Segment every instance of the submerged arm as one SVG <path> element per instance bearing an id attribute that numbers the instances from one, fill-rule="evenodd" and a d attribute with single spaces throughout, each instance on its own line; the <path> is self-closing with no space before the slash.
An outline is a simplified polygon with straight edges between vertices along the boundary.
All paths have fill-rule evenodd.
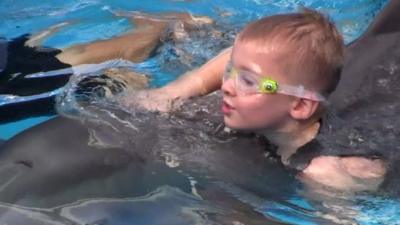
<path id="1" fill-rule="evenodd" d="M 141 62 L 147 59 L 151 54 L 159 45 L 161 43 L 160 39 L 168 32 L 169 28 L 172 24 L 180 23 L 195 26 L 195 27 L 202 24 L 212 24 L 213 22 L 210 18 L 193 16 L 188 13 L 171 13 L 154 15 L 137 12 L 131 13 L 116 13 L 116 16 L 129 16 L 132 23 L 134 24 L 135 28 L 132 32 L 120 36 L 105 40 L 101 40 L 84 44 L 76 45 L 63 50 L 57 57 L 60 61 L 72 65 L 92 63 L 100 63 L 107 60 L 122 58 L 134 62 Z"/>
<path id="2" fill-rule="evenodd" d="M 376 190 L 384 179 L 386 171 L 386 163 L 381 159 L 370 159 L 355 156 L 351 157 L 321 156 L 312 160 L 309 166 L 304 170 L 302 175 L 303 181 L 310 179 L 322 185 L 341 190 L 351 190 L 355 191 L 372 190 Z"/>

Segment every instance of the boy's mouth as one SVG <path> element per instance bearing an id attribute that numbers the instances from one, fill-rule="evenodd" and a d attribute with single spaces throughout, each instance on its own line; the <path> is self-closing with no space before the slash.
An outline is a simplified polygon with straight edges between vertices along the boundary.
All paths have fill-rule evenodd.
<path id="1" fill-rule="evenodd" d="M 225 101 L 223 101 L 222 108 L 222 112 L 225 114 L 230 114 L 234 109 L 234 107 L 233 107 L 228 103 Z"/>

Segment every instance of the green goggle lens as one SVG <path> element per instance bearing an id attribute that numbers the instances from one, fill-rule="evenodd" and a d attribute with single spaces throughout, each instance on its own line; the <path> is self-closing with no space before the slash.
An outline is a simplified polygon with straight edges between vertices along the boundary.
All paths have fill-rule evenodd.
<path id="1" fill-rule="evenodd" d="M 263 78 L 260 82 L 260 86 L 259 88 L 261 93 L 266 93 L 270 94 L 275 93 L 278 91 L 278 83 L 274 80 L 266 78 Z"/>

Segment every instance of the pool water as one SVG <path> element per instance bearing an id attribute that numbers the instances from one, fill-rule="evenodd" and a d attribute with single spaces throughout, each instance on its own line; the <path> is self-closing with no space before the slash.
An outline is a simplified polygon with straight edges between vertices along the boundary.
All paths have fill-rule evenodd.
<path id="1" fill-rule="evenodd" d="M 195 61 L 190 64 L 168 67 L 167 63 L 176 60 L 168 45 L 160 50 L 157 55 L 143 62 L 132 65 L 136 70 L 152 75 L 152 86 L 161 86 L 175 79 L 183 72 L 200 65 L 232 42 L 235 33 L 248 22 L 266 15 L 292 11 L 302 6 L 318 9 L 330 15 L 337 24 L 344 35 L 346 43 L 353 41 L 362 34 L 375 16 L 387 1 L 383 0 L 346 0 L 335 1 L 313 0 L 276 0 L 272 1 L 262 0 L 196 0 L 192 1 L 176 0 L 149 0 L 131 1 L 115 0 L 111 1 L 99 0 L 73 0 L 58 2 L 47 0 L 39 2 L 32 0 L 18 2 L 11 0 L 3 0 L 0 4 L 0 37 L 11 39 L 29 33 L 36 33 L 56 24 L 71 22 L 44 41 L 43 45 L 59 48 L 64 48 L 75 44 L 110 38 L 127 32 L 136 28 L 130 23 L 128 18 L 115 16 L 113 12 L 124 12 L 137 11 L 149 13 L 176 12 L 189 12 L 196 15 L 206 15 L 216 20 L 219 28 L 228 34 L 225 40 L 193 40 L 189 43 L 185 43 L 180 47 L 194 55 Z M 395 215 L 400 213 L 398 200 L 381 198 L 361 197 L 345 201 L 350 206 L 340 209 L 358 212 L 348 219 L 352 214 L 345 214 L 347 218 L 328 218 L 329 215 L 320 215 L 310 200 L 294 195 L 283 202 L 264 201 L 260 204 L 255 204 L 254 207 L 263 212 L 266 216 L 291 224 L 326 224 L 315 218 L 320 217 L 336 223 L 349 224 L 400 224 L 399 220 Z M 0 139 L 9 139 L 23 130 L 51 118 L 45 117 L 29 118 L 12 123 L 0 124 Z M 365 202 L 365 198 L 374 205 L 358 205 L 353 202 Z M 335 201 L 330 201 L 330 210 L 335 209 Z M 175 192 L 176 190 L 167 189 L 159 192 Z M 380 218 L 374 217 L 376 213 L 380 214 Z M 250 195 L 240 194 L 250 199 Z"/>
<path id="2" fill-rule="evenodd" d="M 22 131 L 37 124 L 43 122 L 47 120 L 52 117 L 46 116 L 42 116 L 40 117 L 29 118 L 14 122 L 1 125 L 0 126 L 0 131 L 1 135 L 0 138 L 5 140 L 10 138 Z"/>
<path id="3" fill-rule="evenodd" d="M 235 33 L 248 22 L 266 15 L 293 11 L 303 6 L 317 9 L 329 14 L 338 25 L 344 36 L 347 43 L 355 39 L 363 32 L 379 10 L 387 0 L 330 1 L 314 0 L 282 0 L 268 1 L 252 0 L 232 1 L 222 0 L 170 1 L 165 0 L 151 1 L 133 1 L 128 3 L 124 1 L 105 1 L 97 0 L 71 1 L 56 2 L 47 0 L 39 4 L 32 0 L 27 0 L 20 3 L 10 0 L 4 0 L 0 5 L 0 37 L 10 39 L 18 37 L 24 34 L 37 33 L 53 25 L 66 22 L 70 23 L 44 41 L 43 45 L 58 48 L 64 48 L 75 44 L 110 38 L 128 32 L 134 28 L 127 17 L 115 17 L 114 12 L 121 12 L 138 11 L 150 13 L 175 12 L 189 12 L 196 15 L 206 15 L 216 20 L 220 27 L 226 28 L 226 32 Z M 159 86 L 173 80 L 183 72 L 200 64 L 217 53 L 222 43 L 200 41 L 187 44 L 186 49 L 199 56 L 193 65 L 183 68 L 164 71 L 159 66 L 160 60 L 149 59 L 137 66 L 144 68 L 143 72 L 151 73 L 153 80 L 153 85 Z M 35 119 L 8 124 L 0 124 L 0 139 L 8 139 L 20 131 L 42 121 L 44 118 L 38 118 L 35 123 Z M 159 58 L 172 57 L 170 53 Z"/>

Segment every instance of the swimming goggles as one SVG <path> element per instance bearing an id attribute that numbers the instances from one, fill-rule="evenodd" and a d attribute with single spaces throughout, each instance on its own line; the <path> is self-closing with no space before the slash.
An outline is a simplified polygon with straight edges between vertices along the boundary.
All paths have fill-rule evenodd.
<path id="1" fill-rule="evenodd" d="M 236 89 L 239 95 L 248 95 L 261 93 L 262 94 L 273 94 L 278 93 L 307 99 L 321 102 L 326 100 L 322 95 L 318 93 L 313 91 L 307 90 L 301 85 L 295 86 L 283 84 L 278 83 L 276 80 L 267 77 L 263 77 L 259 76 L 252 72 L 245 70 L 234 68 L 231 62 L 229 62 L 223 77 L 223 83 L 230 79 L 234 79 Z"/>

